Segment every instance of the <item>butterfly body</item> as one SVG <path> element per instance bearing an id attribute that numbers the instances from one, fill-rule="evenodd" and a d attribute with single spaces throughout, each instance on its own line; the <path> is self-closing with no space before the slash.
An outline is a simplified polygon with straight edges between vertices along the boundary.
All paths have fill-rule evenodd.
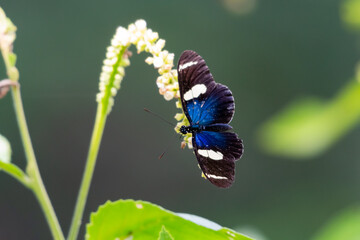
<path id="1" fill-rule="evenodd" d="M 178 75 L 180 94 L 183 110 L 189 122 L 189 126 L 181 126 L 180 131 L 183 134 L 192 133 L 192 143 L 199 165 L 205 176 L 211 183 L 219 187 L 226 188 L 231 186 L 235 178 L 235 161 L 239 159 L 243 153 L 243 147 L 242 140 L 238 138 L 236 134 L 231 132 L 232 128 L 228 123 L 232 120 L 235 108 L 234 99 L 231 92 L 228 87 L 215 82 L 203 58 L 193 51 L 188 50 L 183 52 L 179 60 L 178 67 Z"/>
<path id="2" fill-rule="evenodd" d="M 202 125 L 198 125 L 198 124 L 186 126 L 181 126 L 180 131 L 183 134 L 191 133 L 194 134 L 199 133 L 203 131 L 207 131 L 220 132 L 230 130 L 233 128 L 231 126 L 227 124 L 223 124 L 219 123 L 220 124 Z"/>

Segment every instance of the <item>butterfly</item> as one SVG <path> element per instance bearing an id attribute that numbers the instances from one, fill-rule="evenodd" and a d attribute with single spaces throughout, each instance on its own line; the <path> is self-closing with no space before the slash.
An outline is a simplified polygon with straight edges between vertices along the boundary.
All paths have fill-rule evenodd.
<path id="1" fill-rule="evenodd" d="M 234 99 L 231 92 L 227 86 L 215 82 L 203 58 L 195 52 L 190 50 L 185 50 L 180 57 L 177 68 L 181 102 L 184 113 L 190 124 L 189 126 L 182 125 L 179 131 L 183 134 L 191 133 L 193 149 L 201 169 L 204 175 L 210 182 L 218 187 L 227 188 L 231 186 L 235 179 L 235 161 L 241 158 L 244 149 L 242 141 L 234 132 L 231 132 L 232 128 L 228 123 L 232 120 L 235 109 Z"/>

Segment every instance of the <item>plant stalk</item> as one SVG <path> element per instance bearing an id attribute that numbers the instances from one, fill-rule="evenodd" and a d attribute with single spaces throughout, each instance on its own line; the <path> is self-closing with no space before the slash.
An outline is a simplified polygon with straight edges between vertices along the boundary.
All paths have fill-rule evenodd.
<path id="1" fill-rule="evenodd" d="M 117 62 L 113 66 L 112 72 L 102 100 L 98 102 L 97 110 L 94 127 L 91 139 L 89 151 L 83 176 L 78 196 L 70 229 L 67 240 L 76 240 L 78 235 L 87 198 L 93 174 L 102 137 L 107 117 L 109 113 L 110 104 L 110 100 L 112 97 L 111 89 L 113 86 L 115 80 L 115 76 L 118 72 L 118 68 L 122 63 L 122 58 L 128 48 L 123 48 L 118 54 Z"/>
<path id="2" fill-rule="evenodd" d="M 98 104 L 97 112 L 93 131 L 89 150 L 83 177 L 77 201 L 68 237 L 67 240 L 74 240 L 77 238 L 80 226 L 81 226 L 82 218 L 87 198 L 92 178 L 101 141 L 106 121 L 107 114 L 106 109 L 102 103 Z"/>
<path id="3" fill-rule="evenodd" d="M 26 171 L 30 178 L 30 182 L 29 187 L 34 193 L 42 209 L 47 221 L 51 231 L 53 238 L 57 240 L 63 240 L 64 236 L 54 210 L 44 186 L 37 164 L 33 148 L 26 121 L 19 87 L 15 86 L 12 89 L 12 94 L 15 112 L 19 127 L 19 129 L 24 148 L 25 153 L 27 160 L 27 167 Z"/>

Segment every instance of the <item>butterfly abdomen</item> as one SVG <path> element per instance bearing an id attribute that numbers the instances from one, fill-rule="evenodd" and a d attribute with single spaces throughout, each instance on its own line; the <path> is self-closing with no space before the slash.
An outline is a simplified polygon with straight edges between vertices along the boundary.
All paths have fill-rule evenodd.
<path id="1" fill-rule="evenodd" d="M 209 131 L 218 132 L 222 132 L 232 130 L 232 127 L 231 126 L 227 124 L 218 123 L 216 124 L 212 124 L 205 126 L 204 127 L 203 131 Z"/>

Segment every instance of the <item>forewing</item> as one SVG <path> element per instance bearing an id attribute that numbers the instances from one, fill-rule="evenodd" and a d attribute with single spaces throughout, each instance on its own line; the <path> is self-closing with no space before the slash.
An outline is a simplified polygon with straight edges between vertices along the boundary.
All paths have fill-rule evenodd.
<path id="1" fill-rule="evenodd" d="M 199 165 L 205 176 L 212 184 L 222 188 L 227 188 L 231 186 L 235 179 L 235 161 L 242 157 L 243 151 L 243 146 L 242 141 L 235 133 L 229 132 L 216 132 L 204 131 L 199 133 L 193 134 L 193 145 L 195 154 L 199 163 Z"/>
<path id="2" fill-rule="evenodd" d="M 215 88 L 207 95 L 205 99 L 196 99 L 188 102 L 186 107 L 188 112 L 192 119 L 192 123 L 202 125 L 208 125 L 216 123 L 222 123 L 226 124 L 231 121 L 234 114 L 234 99 L 230 90 L 225 86 L 220 84 L 216 84 Z"/>
<path id="3" fill-rule="evenodd" d="M 184 112 L 191 124 L 195 124 L 206 125 L 214 123 L 229 123 L 233 117 L 234 111 L 234 99 L 230 90 L 226 86 L 215 83 L 215 82 L 203 58 L 194 51 L 187 50 L 183 52 L 179 59 L 178 68 L 178 78 L 180 91 L 180 95 Z"/>

